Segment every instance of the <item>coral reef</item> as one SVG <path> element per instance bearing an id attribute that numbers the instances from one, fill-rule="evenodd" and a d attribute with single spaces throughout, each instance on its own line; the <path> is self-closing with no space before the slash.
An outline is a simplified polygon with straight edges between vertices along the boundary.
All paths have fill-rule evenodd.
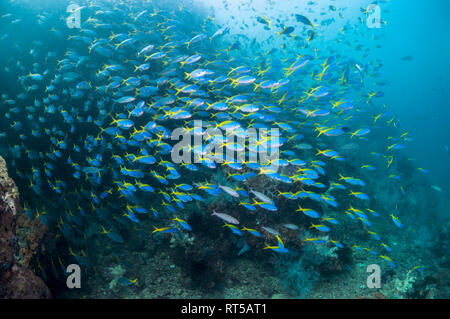
<path id="1" fill-rule="evenodd" d="M 17 263 L 14 256 L 16 236 L 16 225 L 18 214 L 20 210 L 19 195 L 17 188 L 13 180 L 9 177 L 4 159 L 0 157 L 0 252 L 0 298 L 47 298 L 51 297 L 50 292 L 45 283 L 30 270 Z"/>
<path id="2" fill-rule="evenodd" d="M 182 247 L 184 249 L 190 246 L 194 245 L 194 237 L 189 235 L 188 233 L 184 233 L 177 237 L 173 236 L 170 240 L 170 248 Z"/>
<path id="3" fill-rule="evenodd" d="M 415 284 L 418 280 L 420 276 L 421 275 L 417 272 L 410 272 L 412 271 L 408 272 L 404 279 L 402 280 L 398 278 L 394 280 L 394 282 L 396 289 L 400 294 L 405 295 L 412 295 L 412 292 L 414 289 Z"/>
<path id="4" fill-rule="evenodd" d="M 278 256 L 275 266 L 281 278 L 285 290 L 294 298 L 303 298 L 307 297 L 315 282 L 322 277 L 329 277 L 332 275 L 340 274 L 344 268 L 344 258 L 340 258 L 338 254 L 339 251 L 337 247 L 324 244 L 315 245 L 313 244 L 306 244 L 299 253 L 293 252 L 285 256 Z"/>

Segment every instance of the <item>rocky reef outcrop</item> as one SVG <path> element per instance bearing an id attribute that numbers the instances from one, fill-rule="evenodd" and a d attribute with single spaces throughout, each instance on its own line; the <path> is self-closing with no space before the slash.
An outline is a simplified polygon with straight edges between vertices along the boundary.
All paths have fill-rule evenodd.
<path id="1" fill-rule="evenodd" d="M 28 299 L 41 298 L 51 298 L 50 292 L 44 281 L 33 273 L 33 271 L 22 266 L 15 261 L 16 222 L 21 208 L 19 200 L 19 192 L 14 182 L 8 175 L 6 164 L 3 158 L 0 156 L 0 298 L 24 298 Z"/>

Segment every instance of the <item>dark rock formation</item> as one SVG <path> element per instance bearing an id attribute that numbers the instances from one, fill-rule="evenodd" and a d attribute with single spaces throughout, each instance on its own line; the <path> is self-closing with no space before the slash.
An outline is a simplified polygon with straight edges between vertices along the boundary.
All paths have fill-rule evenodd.
<path id="1" fill-rule="evenodd" d="M 41 278 L 37 277 L 32 271 L 21 266 L 15 262 L 14 255 L 16 224 L 17 214 L 20 209 L 19 194 L 16 186 L 14 182 L 8 175 L 5 160 L 0 156 L 0 298 L 51 298 L 51 293 Z"/>

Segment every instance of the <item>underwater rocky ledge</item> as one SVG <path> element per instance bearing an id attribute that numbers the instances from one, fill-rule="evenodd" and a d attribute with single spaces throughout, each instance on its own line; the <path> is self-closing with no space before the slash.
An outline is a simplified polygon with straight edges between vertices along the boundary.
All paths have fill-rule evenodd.
<path id="1" fill-rule="evenodd" d="M 16 230 L 16 224 L 19 213 L 21 209 L 18 190 L 13 180 L 9 177 L 5 161 L 0 156 L 0 266 L 0 298 L 5 298 L 18 299 L 22 298 L 26 299 L 51 298 L 50 291 L 42 279 L 34 274 L 33 271 L 21 265 L 16 261 L 15 254 Z"/>

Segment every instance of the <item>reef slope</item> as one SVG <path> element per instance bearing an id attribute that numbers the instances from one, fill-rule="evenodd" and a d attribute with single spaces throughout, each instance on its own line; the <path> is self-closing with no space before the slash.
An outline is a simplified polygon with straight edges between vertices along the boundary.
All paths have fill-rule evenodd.
<path id="1" fill-rule="evenodd" d="M 51 298 L 50 291 L 41 278 L 37 277 L 31 270 L 23 267 L 15 262 L 14 254 L 15 250 L 16 221 L 20 207 L 18 190 L 13 180 L 9 178 L 5 161 L 0 156 L 0 298 L 23 298 L 27 299 L 42 298 Z"/>

